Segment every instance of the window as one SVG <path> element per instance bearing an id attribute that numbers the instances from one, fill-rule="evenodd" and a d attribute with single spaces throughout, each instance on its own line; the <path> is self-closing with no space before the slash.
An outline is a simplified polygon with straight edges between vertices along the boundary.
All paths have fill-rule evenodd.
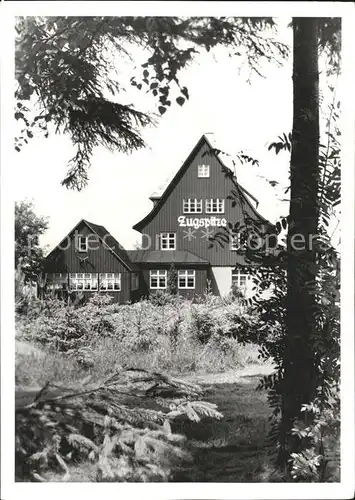
<path id="1" fill-rule="evenodd" d="M 221 199 L 217 198 L 215 199 L 207 199 L 206 202 L 206 213 L 210 214 L 213 213 L 224 213 L 224 207 L 225 203 L 224 199 Z"/>
<path id="2" fill-rule="evenodd" d="M 161 233 L 160 238 L 160 242 L 161 250 L 175 250 L 176 248 L 176 233 Z"/>
<path id="3" fill-rule="evenodd" d="M 247 274 L 243 273 L 239 270 L 232 270 L 232 286 L 239 288 L 245 289 L 248 283 L 251 279 L 251 276 Z"/>
<path id="4" fill-rule="evenodd" d="M 69 284 L 71 290 L 82 291 L 92 291 L 98 289 L 98 284 L 97 273 L 71 273 L 69 276 Z"/>
<path id="5" fill-rule="evenodd" d="M 183 202 L 183 212 L 186 213 L 202 213 L 202 199 L 198 199 L 194 198 L 195 199 L 188 198 L 190 199 L 184 199 Z"/>
<path id="6" fill-rule="evenodd" d="M 63 290 L 67 289 L 68 281 L 68 274 L 66 273 L 55 273 L 51 274 L 47 274 L 47 282 L 48 283 L 47 288 L 50 290 Z"/>
<path id="7" fill-rule="evenodd" d="M 88 250 L 88 237 L 84 237 L 80 236 L 78 239 L 78 248 L 79 252 L 87 252 Z"/>
<path id="8" fill-rule="evenodd" d="M 230 235 L 230 250 L 235 251 L 239 250 L 240 248 L 240 234 L 233 234 L 235 235 Z"/>
<path id="9" fill-rule="evenodd" d="M 210 177 L 210 166 L 208 165 L 204 165 L 204 164 L 202 165 L 198 165 L 198 177 L 201 178 L 206 178 Z"/>
<path id="10" fill-rule="evenodd" d="M 121 289 L 121 273 L 100 273 L 99 277 L 100 287 L 100 291 L 120 291 Z"/>
<path id="11" fill-rule="evenodd" d="M 195 270 L 179 270 L 178 273 L 178 288 L 181 289 L 194 289 L 195 287 Z"/>
<path id="12" fill-rule="evenodd" d="M 167 271 L 165 270 L 151 270 L 150 273 L 150 288 L 153 289 L 165 289 L 167 286 Z"/>
<path id="13" fill-rule="evenodd" d="M 137 290 L 139 287 L 139 277 L 138 273 L 132 273 L 131 278 L 131 287 L 132 291 L 135 290 Z"/>

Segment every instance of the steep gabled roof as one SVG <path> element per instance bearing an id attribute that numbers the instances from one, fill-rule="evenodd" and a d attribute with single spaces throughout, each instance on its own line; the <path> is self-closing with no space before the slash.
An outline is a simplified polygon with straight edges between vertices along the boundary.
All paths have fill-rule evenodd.
<path id="1" fill-rule="evenodd" d="M 82 224 L 86 225 L 92 233 L 97 235 L 102 243 L 114 254 L 129 271 L 138 271 L 138 267 L 133 263 L 131 261 L 126 251 L 123 247 L 109 232 L 104 226 L 98 225 L 82 219 L 54 249 L 46 256 L 46 260 L 51 258 L 50 257 L 66 239 L 70 235 Z"/>
<path id="2" fill-rule="evenodd" d="M 159 211 L 173 190 L 187 170 L 197 153 L 204 143 L 208 146 L 210 150 L 214 152 L 216 158 L 220 164 L 222 169 L 230 171 L 230 169 L 226 166 L 218 155 L 214 151 L 215 149 L 204 134 L 202 136 L 199 140 L 186 159 L 161 196 L 155 204 L 150 213 L 146 215 L 143 219 L 133 226 L 134 229 L 140 232 L 154 217 Z M 238 182 L 243 200 L 241 201 L 247 204 L 258 219 L 265 222 L 269 222 L 265 218 L 261 216 L 246 196 L 245 193 L 252 197 Z M 233 175 L 233 177 L 236 182 L 236 178 Z"/>
<path id="3" fill-rule="evenodd" d="M 83 220 L 87 225 L 90 228 L 96 233 L 101 240 L 109 246 L 112 251 L 122 262 L 129 270 L 134 271 L 138 270 L 137 266 L 131 262 L 127 252 L 124 248 L 109 232 L 104 226 L 99 225 Z"/>
<path id="4" fill-rule="evenodd" d="M 140 263 L 144 264 L 145 263 L 168 264 L 174 263 L 179 264 L 186 264 L 203 265 L 208 266 L 210 262 L 188 251 L 184 250 L 131 250 L 127 252 L 132 262 Z"/>

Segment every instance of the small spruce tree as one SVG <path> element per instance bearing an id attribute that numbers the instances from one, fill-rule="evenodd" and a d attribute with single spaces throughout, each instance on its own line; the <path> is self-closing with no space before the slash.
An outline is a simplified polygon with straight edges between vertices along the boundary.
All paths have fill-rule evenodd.
<path id="1" fill-rule="evenodd" d="M 167 287 L 167 292 L 171 295 L 177 295 L 178 287 L 177 281 L 178 279 L 178 274 L 174 264 L 171 264 L 168 274 Z"/>

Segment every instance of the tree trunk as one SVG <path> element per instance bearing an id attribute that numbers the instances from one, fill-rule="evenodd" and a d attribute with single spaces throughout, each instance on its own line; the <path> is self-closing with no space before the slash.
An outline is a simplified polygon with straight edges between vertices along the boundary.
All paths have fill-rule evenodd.
<path id="1" fill-rule="evenodd" d="M 302 416 L 300 410 L 302 405 L 310 402 L 314 397 L 316 385 L 316 375 L 313 358 L 312 339 L 315 305 L 314 287 L 316 275 L 315 270 L 316 254 L 312 237 L 316 235 L 318 224 L 318 205 L 317 201 L 318 189 L 319 167 L 318 159 L 319 151 L 318 44 L 318 27 L 316 18 L 293 18 L 293 121 L 291 165 L 290 169 L 291 193 L 288 238 L 287 312 L 286 319 L 287 332 L 284 356 L 284 369 L 281 425 L 279 461 L 284 467 L 291 453 L 299 451 L 299 441 L 291 435 L 294 419 Z"/>

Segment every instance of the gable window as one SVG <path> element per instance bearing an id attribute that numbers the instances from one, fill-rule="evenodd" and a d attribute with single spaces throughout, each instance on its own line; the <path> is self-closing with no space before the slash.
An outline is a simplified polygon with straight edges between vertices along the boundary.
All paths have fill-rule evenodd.
<path id="1" fill-rule="evenodd" d="M 176 233 L 169 233 L 165 232 L 167 233 L 161 233 L 160 238 L 160 246 L 161 250 L 175 250 L 176 248 Z"/>
<path id="2" fill-rule="evenodd" d="M 138 273 L 132 273 L 131 278 L 131 287 L 132 291 L 135 290 L 137 290 L 139 287 L 139 277 Z"/>
<path id="3" fill-rule="evenodd" d="M 167 270 L 151 270 L 150 273 L 150 288 L 153 289 L 166 289 L 167 285 Z"/>
<path id="4" fill-rule="evenodd" d="M 120 291 L 121 289 L 121 273 L 100 273 L 99 277 L 100 285 L 100 291 Z"/>
<path id="5" fill-rule="evenodd" d="M 209 165 L 201 164 L 203 165 L 198 165 L 198 177 L 201 178 L 206 178 L 210 177 L 210 167 Z"/>
<path id="6" fill-rule="evenodd" d="M 181 289 L 194 289 L 195 287 L 195 270 L 179 270 L 178 273 L 178 288 Z"/>
<path id="7" fill-rule="evenodd" d="M 188 199 L 184 199 L 183 202 L 183 212 L 186 213 L 202 213 L 202 199 L 190 198 Z"/>
<path id="8" fill-rule="evenodd" d="M 78 241 L 78 248 L 79 252 L 87 252 L 88 250 L 88 237 L 85 237 L 79 236 Z"/>
<path id="9" fill-rule="evenodd" d="M 68 281 L 68 274 L 66 273 L 55 273 L 51 274 L 47 274 L 47 288 L 50 290 L 63 290 L 67 289 Z"/>
<path id="10" fill-rule="evenodd" d="M 246 288 L 248 283 L 250 283 L 252 277 L 248 274 L 243 273 L 239 270 L 232 270 L 232 286 L 234 286 L 238 288 L 244 289 Z"/>
<path id="11" fill-rule="evenodd" d="M 206 213 L 210 214 L 215 213 L 224 213 L 225 205 L 225 200 L 223 199 L 216 198 L 212 198 L 210 199 L 206 199 Z"/>
<path id="12" fill-rule="evenodd" d="M 92 291 L 98 289 L 98 284 L 97 273 L 70 273 L 69 278 L 69 285 L 71 290 L 80 291 L 78 290 L 86 291 Z"/>

